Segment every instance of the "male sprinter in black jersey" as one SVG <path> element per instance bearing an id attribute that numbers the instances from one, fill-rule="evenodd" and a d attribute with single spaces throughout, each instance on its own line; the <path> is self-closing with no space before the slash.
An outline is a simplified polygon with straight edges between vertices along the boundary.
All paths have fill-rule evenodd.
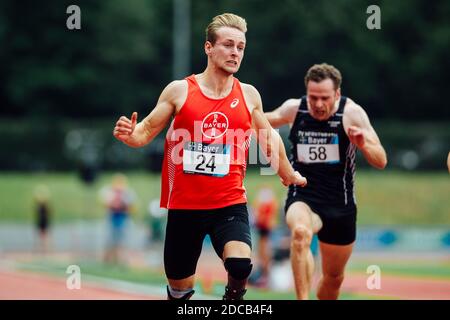
<path id="1" fill-rule="evenodd" d="M 288 124 L 292 127 L 289 137 L 292 144 L 292 155 L 291 162 L 294 168 L 309 179 L 306 187 L 300 188 L 290 185 L 285 207 L 287 223 L 291 231 L 291 259 L 296 290 L 297 299 L 308 299 L 314 267 L 314 263 L 310 247 L 313 234 L 318 232 L 322 262 L 322 275 L 317 292 L 318 299 L 337 299 L 344 276 L 345 266 L 351 254 L 356 234 L 356 215 L 357 211 L 354 190 L 355 158 L 356 147 L 360 150 L 368 162 L 375 168 L 382 169 L 387 165 L 386 153 L 364 110 L 352 100 L 341 95 L 340 88 L 342 78 L 340 72 L 333 66 L 327 64 L 313 65 L 308 71 L 305 78 L 307 95 L 299 99 L 289 99 L 273 112 L 265 113 L 273 128 Z"/>

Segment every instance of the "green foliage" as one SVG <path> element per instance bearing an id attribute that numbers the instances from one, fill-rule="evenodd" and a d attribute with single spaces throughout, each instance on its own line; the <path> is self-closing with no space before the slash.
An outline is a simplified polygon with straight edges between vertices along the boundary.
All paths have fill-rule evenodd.
<path id="1" fill-rule="evenodd" d="M 61 115 L 75 117 L 88 117 L 94 115 L 112 115 L 141 108 L 154 99 L 160 89 L 154 75 L 164 74 L 160 67 L 165 64 L 165 54 L 161 54 L 158 44 L 162 35 L 155 3 L 145 1 L 130 1 L 112 0 L 110 1 L 84 1 L 78 4 L 81 9 L 81 30 L 67 30 L 66 25 L 68 1 L 39 3 L 29 1 L 24 3 L 8 2 L 4 14 L 8 16 L 6 27 L 10 31 L 6 40 L 8 44 L 3 60 L 9 62 L 6 68 L 7 112 L 36 116 Z"/>
<path id="2" fill-rule="evenodd" d="M 203 49 L 205 27 L 213 16 L 225 12 L 234 12 L 246 18 L 248 25 L 246 57 L 238 76 L 242 81 L 254 84 L 261 92 L 266 109 L 272 109 L 289 97 L 297 97 L 304 94 L 303 76 L 312 63 L 329 62 L 340 68 L 344 76 L 343 93 L 353 98 L 368 110 L 369 114 L 375 117 L 405 119 L 449 119 L 450 111 L 442 101 L 442 92 L 446 92 L 450 80 L 449 49 L 450 28 L 448 22 L 450 3 L 444 0 L 376 1 L 381 9 L 381 30 L 367 30 L 367 8 L 374 1 L 363 0 L 309 1 L 283 0 L 272 2 L 253 0 L 240 1 L 236 0 L 191 0 L 191 72 L 200 73 L 207 64 Z M 163 87 L 172 80 L 172 56 L 173 2 L 169 0 L 108 0 L 77 1 L 82 13 L 81 30 L 71 31 L 66 28 L 66 9 L 70 1 L 18 1 L 6 0 L 0 4 L 0 39 L 3 45 L 0 54 L 0 80 L 3 85 L 0 89 L 0 115 L 85 117 L 102 116 L 113 117 L 136 110 L 146 113 L 153 107 Z"/>

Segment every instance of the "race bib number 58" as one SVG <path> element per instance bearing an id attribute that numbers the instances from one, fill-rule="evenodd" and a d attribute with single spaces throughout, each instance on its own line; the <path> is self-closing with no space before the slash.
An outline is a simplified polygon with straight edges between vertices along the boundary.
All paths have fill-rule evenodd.
<path id="1" fill-rule="evenodd" d="M 313 132 L 318 136 L 307 136 L 303 139 L 299 140 L 304 143 L 297 143 L 297 149 L 298 161 L 304 163 L 327 163 L 331 164 L 340 162 L 339 147 L 339 140 L 337 134 L 329 133 L 322 133 L 323 137 L 318 133 Z"/>
<path id="2" fill-rule="evenodd" d="M 313 145 L 307 144 L 297 144 L 297 150 L 299 162 L 308 163 L 334 163 L 339 162 L 339 150 L 338 145 L 334 144 Z"/>
<path id="3" fill-rule="evenodd" d="M 230 161 L 230 148 L 228 145 L 216 144 L 208 144 L 197 142 L 187 142 L 183 149 L 183 171 L 186 173 L 207 175 L 219 177 L 223 177 L 229 173 Z"/>

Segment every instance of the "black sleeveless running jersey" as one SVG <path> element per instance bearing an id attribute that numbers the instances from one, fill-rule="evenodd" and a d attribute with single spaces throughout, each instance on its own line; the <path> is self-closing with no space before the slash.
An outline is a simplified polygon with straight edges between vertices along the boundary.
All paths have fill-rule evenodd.
<path id="1" fill-rule="evenodd" d="M 355 159 L 356 146 L 351 143 L 343 127 L 342 119 L 347 97 L 341 97 L 337 112 L 327 120 L 319 121 L 313 118 L 309 113 L 307 105 L 307 97 L 303 96 L 300 106 L 288 138 L 292 144 L 291 163 L 295 170 L 299 171 L 307 180 L 307 185 L 303 188 L 292 184 L 289 188 L 289 197 L 297 197 L 317 203 L 336 205 L 355 205 L 354 187 Z"/>

